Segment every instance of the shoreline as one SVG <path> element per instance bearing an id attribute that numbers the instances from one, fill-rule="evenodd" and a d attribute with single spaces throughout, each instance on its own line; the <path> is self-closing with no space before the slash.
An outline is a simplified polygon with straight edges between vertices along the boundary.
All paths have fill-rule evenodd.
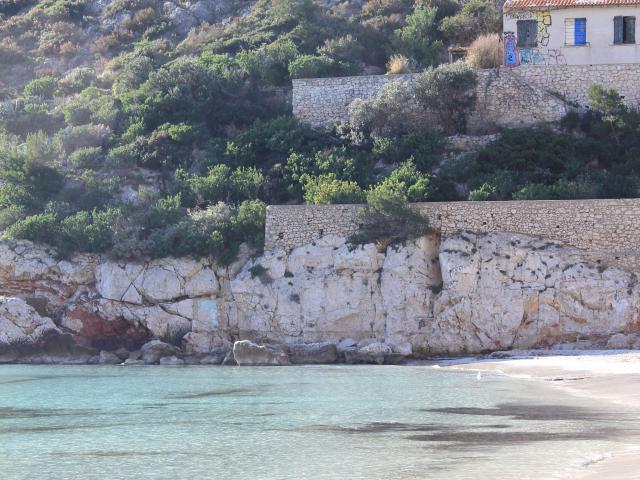
<path id="1" fill-rule="evenodd" d="M 574 396 L 591 398 L 636 410 L 640 416 L 640 352 L 575 351 L 569 354 L 562 352 L 553 353 L 533 351 L 503 359 L 486 358 L 482 359 L 474 358 L 453 360 L 434 363 L 442 368 L 495 374 L 547 383 L 551 387 L 560 389 Z M 616 452 L 604 452 L 601 457 L 585 464 L 569 476 L 557 477 L 575 480 L 640 480 L 640 445 L 630 447 Z"/>

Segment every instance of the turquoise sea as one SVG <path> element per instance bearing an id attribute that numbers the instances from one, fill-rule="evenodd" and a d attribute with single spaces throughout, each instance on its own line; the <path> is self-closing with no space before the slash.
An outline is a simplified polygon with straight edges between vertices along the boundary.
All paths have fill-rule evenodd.
<path id="1" fill-rule="evenodd" d="M 450 371 L 423 366 L 315 366 L 270 368 L 204 367 L 30 366 L 0 365 L 0 476 L 1 480 L 240 479 L 280 480 L 307 479 L 416 479 L 451 480 L 571 478 L 572 469 L 640 441 L 640 420 L 636 412 L 571 396 L 544 383 L 489 375 L 478 379 L 475 373 Z"/>

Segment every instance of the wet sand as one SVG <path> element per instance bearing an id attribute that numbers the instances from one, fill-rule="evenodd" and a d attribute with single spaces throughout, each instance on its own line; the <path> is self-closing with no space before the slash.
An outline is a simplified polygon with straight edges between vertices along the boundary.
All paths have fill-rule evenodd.
<path id="1" fill-rule="evenodd" d="M 499 373 L 516 377 L 545 381 L 572 394 L 613 403 L 640 412 L 640 352 L 576 352 L 571 355 L 562 354 L 551 355 L 547 352 L 523 352 L 521 356 L 514 355 L 506 359 L 480 359 L 457 360 L 450 363 L 441 363 L 441 367 L 482 372 Z M 638 450 L 622 451 L 585 465 L 583 471 L 576 472 L 567 478 L 579 480 L 640 480 L 640 445 L 637 445 Z"/>

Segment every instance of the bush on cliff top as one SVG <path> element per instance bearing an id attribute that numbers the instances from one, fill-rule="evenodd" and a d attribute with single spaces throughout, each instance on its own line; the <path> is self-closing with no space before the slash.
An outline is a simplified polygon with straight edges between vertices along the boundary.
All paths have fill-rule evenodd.
<path id="1" fill-rule="evenodd" d="M 358 232 L 350 238 L 350 242 L 355 244 L 376 243 L 380 249 L 384 249 L 388 246 L 425 235 L 430 231 L 428 218 L 415 207 L 410 206 L 409 202 L 416 202 L 425 201 L 429 198 L 430 192 L 429 178 L 416 170 L 414 164 L 409 161 L 397 169 L 385 180 L 368 190 L 366 194 L 367 206 L 359 212 L 361 226 Z"/>

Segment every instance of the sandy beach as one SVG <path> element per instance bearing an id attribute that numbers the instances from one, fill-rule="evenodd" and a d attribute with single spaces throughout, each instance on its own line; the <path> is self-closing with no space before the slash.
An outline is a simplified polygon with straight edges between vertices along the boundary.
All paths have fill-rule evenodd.
<path id="1" fill-rule="evenodd" d="M 637 410 L 640 416 L 640 352 L 576 352 L 569 355 L 562 352 L 555 354 L 547 352 L 525 352 L 521 355 L 513 355 L 505 359 L 494 359 L 457 361 L 445 368 L 462 369 L 481 372 L 498 373 L 516 377 L 549 382 L 554 387 L 563 389 L 571 394 L 613 403 Z M 632 449 L 610 455 L 584 466 L 584 470 L 569 477 L 578 480 L 640 480 L 640 444 L 636 452 Z"/>

